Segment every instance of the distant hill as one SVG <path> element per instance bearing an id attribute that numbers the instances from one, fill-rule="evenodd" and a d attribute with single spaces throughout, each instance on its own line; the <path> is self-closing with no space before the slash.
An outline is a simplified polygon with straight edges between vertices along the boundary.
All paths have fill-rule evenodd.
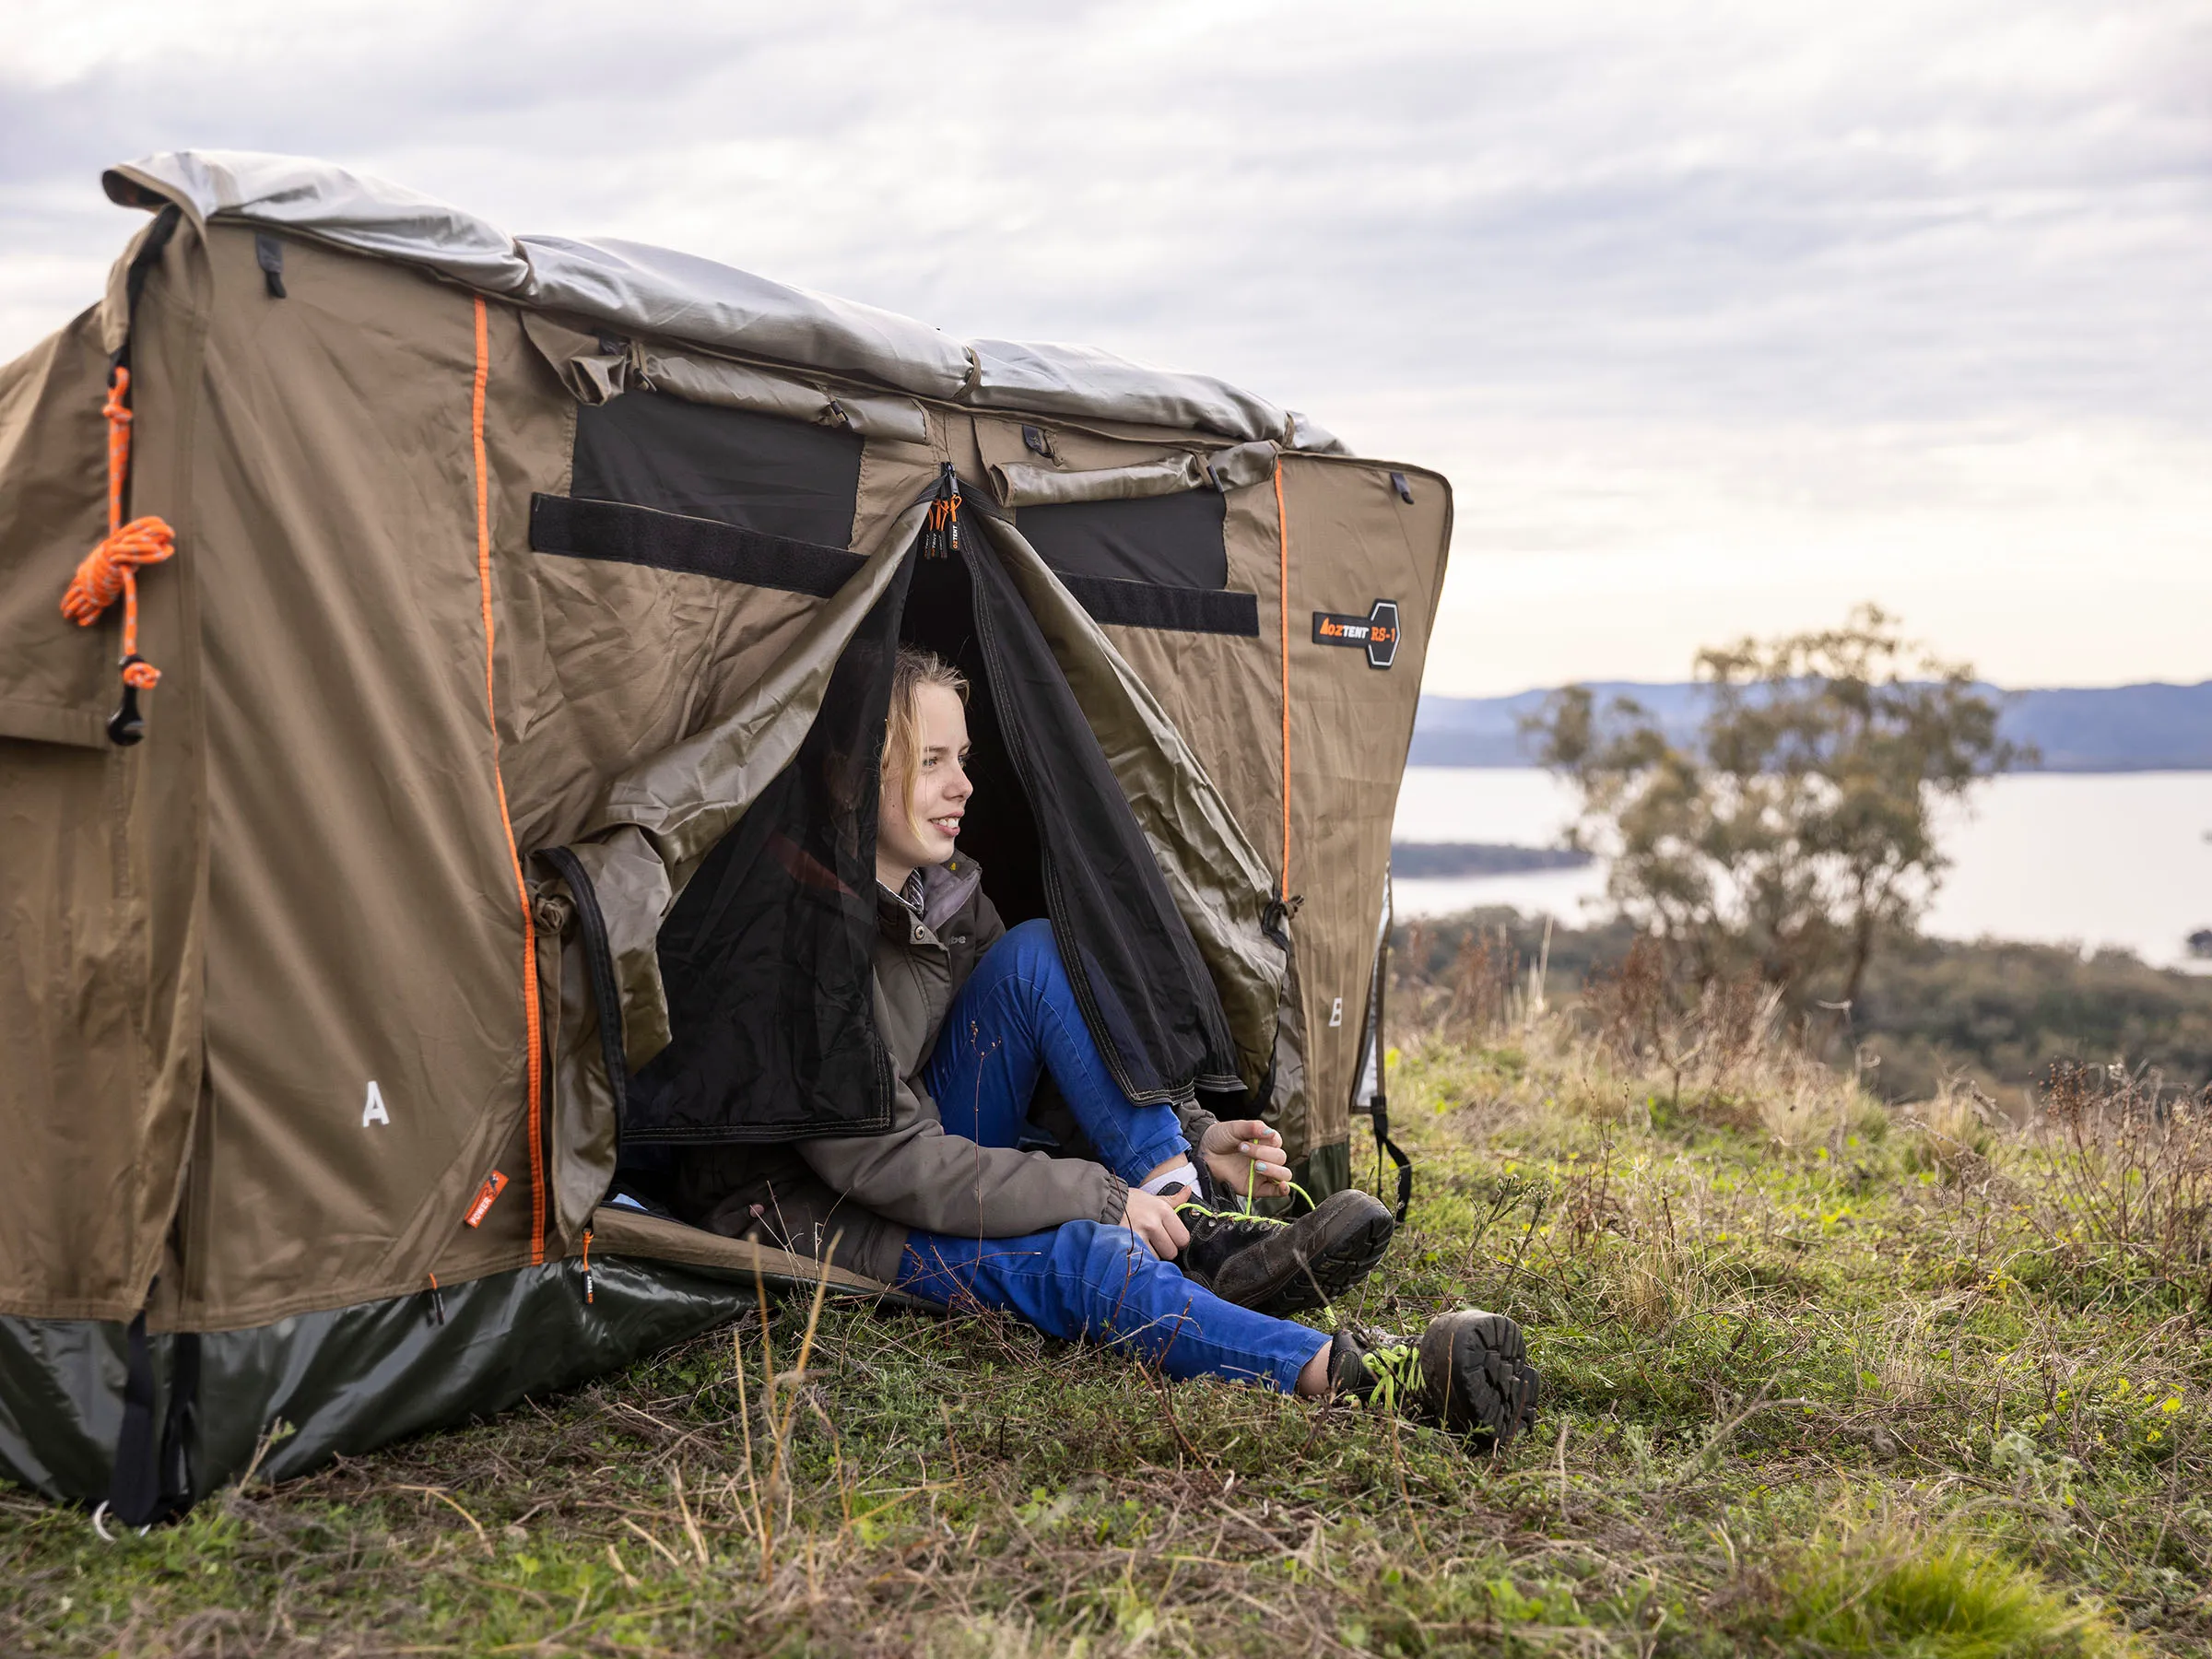
<path id="1" fill-rule="evenodd" d="M 2075 772 L 2212 770 L 2212 680 L 2192 686 L 2148 684 L 2104 688 L 2050 688 L 2006 692 L 1994 686 L 1983 688 L 2005 702 L 2002 730 L 2014 742 L 2033 744 L 2041 751 L 2043 771 Z M 1519 768 L 1533 763 L 1517 730 L 1519 717 L 1539 712 L 1549 692 L 1534 690 L 1498 699 L 1422 697 L 1409 758 L 1413 765 Z M 1631 697 L 1655 714 L 1677 743 L 1695 736 L 1705 688 L 1687 683 L 1591 682 L 1601 704 L 1618 695 Z"/>
<path id="2" fill-rule="evenodd" d="M 1404 878 L 1452 878 L 1581 867 L 1594 863 L 1594 854 L 1579 849 L 1531 847 L 1518 844 L 1448 842 L 1408 842 L 1393 841 L 1390 852 L 1393 877 Z"/>

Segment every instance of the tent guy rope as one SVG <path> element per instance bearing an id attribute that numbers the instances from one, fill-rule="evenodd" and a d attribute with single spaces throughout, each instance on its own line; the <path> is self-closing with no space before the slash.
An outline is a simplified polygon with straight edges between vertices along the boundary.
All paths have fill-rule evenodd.
<path id="1" fill-rule="evenodd" d="M 108 534 L 79 564 L 60 603 L 64 616 L 84 628 L 97 621 L 120 594 L 124 602 L 121 677 L 125 690 L 123 707 L 110 724 L 110 735 L 120 744 L 136 743 L 143 731 L 135 705 L 135 691 L 151 689 L 159 682 L 160 671 L 137 654 L 136 570 L 171 559 L 175 550 L 173 531 L 166 520 L 151 515 L 123 523 L 124 492 L 128 473 L 132 413 L 126 403 L 131 371 L 116 366 L 101 412 L 108 424 Z"/>

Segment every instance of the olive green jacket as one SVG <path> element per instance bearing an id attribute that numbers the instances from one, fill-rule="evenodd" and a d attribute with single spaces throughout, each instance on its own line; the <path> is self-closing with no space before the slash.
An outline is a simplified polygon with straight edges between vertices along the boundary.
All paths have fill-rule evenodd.
<path id="1" fill-rule="evenodd" d="M 945 1132 L 937 1107 L 920 1080 L 953 998 L 983 954 L 1006 932 L 973 861 L 958 855 L 924 872 L 921 914 L 888 890 L 878 893 L 878 935 L 874 947 L 876 1022 L 898 1078 L 891 1127 L 879 1135 L 818 1138 L 779 1147 L 730 1146 L 687 1153 L 677 1181 L 677 1209 L 686 1219 L 730 1236 L 757 1236 L 886 1282 L 895 1279 L 908 1230 L 981 1238 L 1014 1237 L 1082 1218 L 1118 1224 L 1124 1211 L 1128 1188 L 1119 1176 L 1089 1159 L 984 1146 Z M 1186 1135 L 1211 1120 L 1186 1110 Z"/>

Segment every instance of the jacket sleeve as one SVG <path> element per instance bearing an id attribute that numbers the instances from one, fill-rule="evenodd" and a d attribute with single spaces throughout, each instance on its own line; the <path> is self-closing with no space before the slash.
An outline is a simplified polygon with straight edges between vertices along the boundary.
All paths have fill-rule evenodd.
<path id="1" fill-rule="evenodd" d="M 797 1144 L 800 1156 L 830 1187 L 870 1211 L 908 1228 L 954 1236 L 1004 1238 L 1041 1231 L 1078 1218 L 1119 1225 L 1124 1214 L 1128 1188 L 1120 1179 L 1097 1162 L 989 1147 L 945 1133 L 934 1102 L 920 1090 L 902 1082 L 897 1086 L 892 1128 L 880 1135 L 817 1138 Z"/>
<path id="2" fill-rule="evenodd" d="M 1219 1121 L 1214 1113 L 1194 1103 L 1180 1104 L 1176 1109 L 1182 1132 L 1189 1146 L 1194 1162 L 1201 1159 L 1203 1137 Z"/>

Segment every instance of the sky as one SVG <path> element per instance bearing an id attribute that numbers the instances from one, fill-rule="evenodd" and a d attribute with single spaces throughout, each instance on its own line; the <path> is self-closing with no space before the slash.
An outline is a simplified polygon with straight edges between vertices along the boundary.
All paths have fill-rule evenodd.
<path id="1" fill-rule="evenodd" d="M 569 6 L 557 1 L 0 0 L 0 361 L 90 304 L 135 219 L 100 194 L 101 167 L 161 149 L 233 147 L 318 156 L 443 197 L 512 231 L 631 237 L 906 312 L 960 335 L 1074 340 L 1229 379 L 1313 417 L 1364 453 L 1437 467 L 1454 482 L 1457 528 L 1424 688 L 1479 696 L 1583 678 L 1682 679 L 1700 644 L 1830 625 L 1873 599 L 1942 653 L 2010 687 L 2212 678 L 2212 0 L 1912 0 L 1908 4 L 1305 4 Z"/>

